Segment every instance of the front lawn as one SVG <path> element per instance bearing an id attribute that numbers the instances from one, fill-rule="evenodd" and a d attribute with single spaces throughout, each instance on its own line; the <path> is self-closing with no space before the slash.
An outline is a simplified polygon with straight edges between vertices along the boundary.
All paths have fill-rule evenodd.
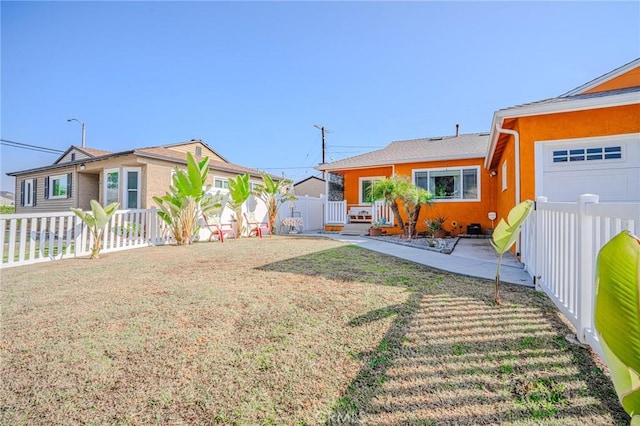
<path id="1" fill-rule="evenodd" d="M 326 239 L 277 237 L 197 244 L 191 247 L 154 247 L 100 255 L 99 261 L 80 258 L 2 270 L 0 297 L 2 324 L 0 340 L 0 424 L 306 424 L 331 423 L 460 425 L 465 424 L 625 424 L 628 420 L 601 365 L 590 351 L 566 344 L 564 336 L 571 333 L 548 298 L 525 287 L 502 285 L 503 306 L 492 305 L 493 283 L 434 271 L 419 265 Z"/>

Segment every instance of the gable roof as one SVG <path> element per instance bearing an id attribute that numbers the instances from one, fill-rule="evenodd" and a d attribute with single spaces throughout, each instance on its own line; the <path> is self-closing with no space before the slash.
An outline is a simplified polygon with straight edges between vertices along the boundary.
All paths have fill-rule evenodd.
<path id="1" fill-rule="evenodd" d="M 640 58 L 631 62 L 564 94 L 557 97 L 501 109 L 495 112 L 493 117 L 489 142 L 485 156 L 485 168 L 495 167 L 494 157 L 499 157 L 503 150 L 499 143 L 501 132 L 496 131 L 498 127 L 502 127 L 506 119 L 546 114 L 561 113 L 636 104 L 640 104 L 640 81 L 636 82 L 634 78 L 625 80 L 632 86 L 618 88 L 613 90 L 591 91 L 595 88 L 631 72 L 640 71 Z"/>
<path id="2" fill-rule="evenodd" d="M 321 164 L 315 168 L 319 170 L 340 170 L 358 168 L 365 168 L 397 164 L 423 162 L 454 159 L 479 158 L 483 157 L 486 151 L 489 133 L 472 133 L 455 136 L 447 136 L 398 141 L 394 141 L 382 149 L 329 163 Z"/>
<path id="3" fill-rule="evenodd" d="M 293 184 L 293 186 L 296 186 L 301 184 L 305 182 L 313 179 L 317 180 L 321 182 L 325 182 L 325 179 L 315 176 L 312 175 Z"/>
<path id="4" fill-rule="evenodd" d="M 55 160 L 53 164 L 58 164 L 66 155 L 72 151 L 77 151 L 82 153 L 88 157 L 93 158 L 106 155 L 111 154 L 111 152 L 107 151 L 90 148 L 83 147 L 79 147 L 72 145 L 68 149 L 63 152 L 58 159 Z"/>
<path id="5" fill-rule="evenodd" d="M 25 170 L 7 173 L 8 176 L 14 176 L 32 173 L 46 170 L 50 170 L 62 168 L 84 163 L 90 163 L 127 155 L 135 155 L 141 157 L 158 159 L 186 165 L 186 153 L 170 148 L 173 147 L 197 143 L 201 144 L 212 152 L 225 161 L 220 161 L 212 158 L 209 163 L 210 169 L 233 173 L 242 174 L 247 173 L 251 176 L 258 177 L 262 174 L 260 171 L 228 162 L 221 156 L 202 141 L 197 138 L 187 142 L 182 142 L 163 145 L 152 147 L 139 148 L 117 152 L 111 152 L 90 148 L 80 148 L 73 145 L 62 154 L 53 164 L 46 166 Z M 84 158 L 68 162 L 60 163 L 60 160 L 66 156 L 71 150 L 76 150 L 84 153 L 90 158 Z M 270 175 L 275 179 L 281 179 L 278 176 Z"/>
<path id="6" fill-rule="evenodd" d="M 592 80 L 576 88 L 571 90 L 560 96 L 561 97 L 573 96 L 574 95 L 583 94 L 597 88 L 605 83 L 609 82 L 628 73 L 633 72 L 636 83 L 635 86 L 640 86 L 640 57 L 630 62 L 603 75 Z"/>

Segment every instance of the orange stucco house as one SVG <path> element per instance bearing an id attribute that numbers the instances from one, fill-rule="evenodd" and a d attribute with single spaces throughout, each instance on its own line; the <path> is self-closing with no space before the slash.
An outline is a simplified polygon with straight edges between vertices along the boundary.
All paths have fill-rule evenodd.
<path id="1" fill-rule="evenodd" d="M 432 192 L 436 196 L 431 206 L 422 209 L 417 230 L 425 230 L 424 218 L 446 215 L 445 229 L 454 233 L 465 232 L 469 224 L 481 224 L 482 233 L 488 232 L 496 222 L 490 219 L 495 212 L 496 220 L 506 216 L 511 208 L 522 200 L 545 196 L 550 201 L 575 202 L 581 193 L 599 194 L 601 201 L 640 202 L 640 62 L 639 58 L 558 97 L 500 110 L 494 113 L 490 132 L 393 142 L 380 150 L 318 166 L 317 169 L 327 173 L 328 198 L 325 216 L 325 230 L 339 230 L 352 221 L 365 222 L 389 215 L 366 200 L 366 188 L 377 179 L 395 174 L 409 177 L 412 182 Z M 399 233 L 401 229 L 389 226 L 388 233 Z M 452 227 L 454 220 L 458 225 L 457 230 Z"/>

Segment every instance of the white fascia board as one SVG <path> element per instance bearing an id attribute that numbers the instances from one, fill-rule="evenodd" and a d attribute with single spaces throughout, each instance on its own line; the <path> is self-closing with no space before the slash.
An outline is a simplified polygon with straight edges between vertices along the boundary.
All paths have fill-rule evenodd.
<path id="1" fill-rule="evenodd" d="M 496 130 L 496 124 L 500 124 L 500 128 L 506 118 L 516 118 L 529 116 L 577 111 L 601 108 L 622 106 L 636 104 L 640 104 L 640 92 L 622 94 L 584 99 L 569 100 L 553 103 L 529 105 L 496 111 L 493 118 L 487 153 L 485 160 L 485 168 L 488 168 L 494 154 L 499 134 Z"/>
<path id="2" fill-rule="evenodd" d="M 392 167 L 397 164 L 406 164 L 424 162 L 444 161 L 483 158 L 483 154 L 479 153 L 472 153 L 474 154 L 462 155 L 454 155 L 438 157 L 426 157 L 407 159 L 395 161 L 391 163 L 388 162 L 376 164 L 372 164 L 356 166 L 347 166 L 327 168 L 323 169 L 323 168 L 316 167 L 317 170 L 322 171 L 349 170 L 354 170 L 375 168 L 382 167 Z"/>
<path id="3" fill-rule="evenodd" d="M 605 74 L 572 90 L 561 95 L 560 97 L 564 97 L 576 95 L 581 94 L 606 82 L 616 78 L 637 67 L 640 65 L 640 57 L 631 62 Z"/>

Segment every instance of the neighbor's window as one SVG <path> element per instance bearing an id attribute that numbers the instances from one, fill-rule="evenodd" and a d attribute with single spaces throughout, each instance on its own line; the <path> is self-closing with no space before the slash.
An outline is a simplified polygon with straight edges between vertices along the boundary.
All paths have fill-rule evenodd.
<path id="1" fill-rule="evenodd" d="M 374 201 L 371 194 L 373 183 L 381 179 L 378 177 L 368 177 L 366 178 L 360 178 L 359 197 L 361 204 L 366 204 L 371 203 Z"/>
<path id="2" fill-rule="evenodd" d="M 68 181 L 67 179 L 68 175 L 64 175 L 52 176 L 49 179 L 49 198 L 66 198 L 68 189 Z"/>
<path id="3" fill-rule="evenodd" d="M 105 205 L 115 202 L 119 201 L 119 169 L 111 169 L 105 171 Z"/>
<path id="4" fill-rule="evenodd" d="M 123 198 L 124 204 L 123 208 L 128 209 L 136 209 L 140 208 L 140 200 L 141 168 L 123 168 L 124 177 L 123 184 L 127 186 L 123 188 Z"/>
<path id="5" fill-rule="evenodd" d="M 27 179 L 23 182 L 24 186 L 22 191 L 23 193 L 23 206 L 28 207 L 32 207 L 34 204 L 34 179 Z"/>
<path id="6" fill-rule="evenodd" d="M 223 189 L 227 189 L 229 188 L 229 184 L 228 179 L 219 178 L 215 177 L 217 178 L 214 178 L 214 187 L 217 188 Z"/>
<path id="7" fill-rule="evenodd" d="M 414 184 L 429 191 L 434 195 L 434 199 L 445 200 L 479 200 L 479 167 L 472 167 L 470 168 L 414 170 Z"/>
<path id="8" fill-rule="evenodd" d="M 195 148 L 195 152 L 196 156 L 202 156 L 202 147 L 200 146 L 196 146 Z"/>

